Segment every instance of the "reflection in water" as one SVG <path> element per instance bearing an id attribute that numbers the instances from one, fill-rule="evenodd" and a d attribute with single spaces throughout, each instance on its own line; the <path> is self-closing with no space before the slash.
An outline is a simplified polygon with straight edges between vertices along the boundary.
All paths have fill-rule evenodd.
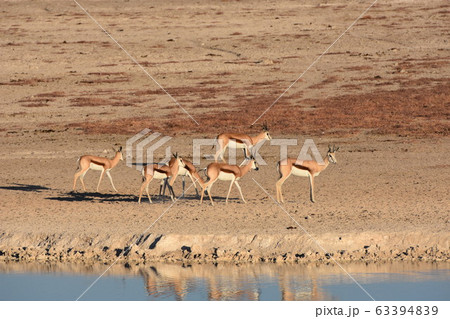
<path id="1" fill-rule="evenodd" d="M 368 299 L 346 274 L 339 267 L 330 265 L 290 265 L 268 264 L 232 265 L 203 265 L 153 264 L 152 265 L 125 267 L 121 265 L 116 265 L 110 269 L 102 281 L 123 276 L 134 278 L 143 278 L 144 283 L 137 281 L 138 285 L 144 286 L 147 292 L 147 299 L 154 300 L 331 300 L 353 298 L 340 292 L 343 286 L 354 288 L 353 294 L 358 294 L 358 299 Z M 345 269 L 363 285 L 386 283 L 387 288 L 393 281 L 406 283 L 423 282 L 431 280 L 438 281 L 436 274 L 444 278 L 444 282 L 448 280 L 449 264 L 407 263 L 365 264 L 352 263 L 343 265 Z M 59 278 L 72 276 L 94 277 L 105 270 L 106 265 L 97 265 L 85 266 L 69 264 L 30 264 L 10 263 L 0 265 L 0 280 L 5 274 L 30 273 L 50 274 Z M 130 289 L 136 291 L 142 289 L 133 284 Z M 96 299 L 95 293 L 93 288 L 91 298 Z M 106 293 L 109 291 L 98 291 L 97 294 Z M 0 292 L 9 287 L 0 287 Z M 106 294 L 100 298 L 109 298 Z M 133 294 L 130 298 L 136 298 Z"/>
<path id="2" fill-rule="evenodd" d="M 313 273 L 308 276 L 302 274 L 304 266 L 292 266 L 254 265 L 248 266 L 224 265 L 220 266 L 204 265 L 185 266 L 173 265 L 160 265 L 140 269 L 139 273 L 143 276 L 148 294 L 155 297 L 174 296 L 176 300 L 184 300 L 188 292 L 203 286 L 206 291 L 208 300 L 261 300 L 261 286 L 265 283 L 277 283 L 281 300 L 319 300 L 330 299 L 317 285 L 317 275 Z"/>

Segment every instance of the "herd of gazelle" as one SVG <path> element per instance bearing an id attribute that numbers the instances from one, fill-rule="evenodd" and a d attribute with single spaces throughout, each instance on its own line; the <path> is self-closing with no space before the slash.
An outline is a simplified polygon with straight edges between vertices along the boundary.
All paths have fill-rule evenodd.
<path id="1" fill-rule="evenodd" d="M 161 164 L 153 163 L 145 165 L 142 170 L 142 183 L 139 194 L 139 203 L 140 203 L 144 189 L 151 204 L 152 202 L 148 188 L 152 179 L 161 180 L 160 192 L 167 187 L 173 202 L 175 197 L 173 185 L 178 175 L 183 177 L 183 196 L 185 191 L 184 177 L 188 176 L 192 182 L 198 196 L 196 182 L 200 185 L 201 190 L 200 203 L 202 203 L 206 191 L 213 206 L 214 204 L 211 194 L 211 189 L 216 180 L 231 181 L 226 199 L 227 204 L 233 184 L 237 187 L 243 202 L 245 203 L 241 188 L 238 181 L 251 170 L 258 170 L 257 162 L 251 154 L 252 147 L 264 139 L 271 140 L 268 127 L 264 125 L 261 133 L 253 137 L 245 134 L 235 133 L 223 133 L 217 136 L 217 151 L 215 155 L 215 162 L 208 165 L 206 169 L 206 181 L 201 178 L 198 171 L 192 163 L 175 154 L 167 164 Z M 280 203 L 284 202 L 281 188 L 283 184 L 290 175 L 308 177 L 310 184 L 310 199 L 314 203 L 314 177 L 318 176 L 331 163 L 336 164 L 335 152 L 340 149 L 329 145 L 327 155 L 322 165 L 313 160 L 300 161 L 295 158 L 287 158 L 277 162 L 277 169 L 280 176 L 276 184 L 277 201 Z M 97 193 L 105 172 L 108 177 L 114 190 L 117 192 L 109 171 L 116 166 L 121 159 L 123 161 L 122 146 L 115 153 L 114 158 L 110 159 L 102 157 L 87 155 L 82 156 L 78 159 L 79 169 L 74 175 L 73 190 L 75 190 L 77 181 L 79 177 L 84 190 L 86 191 L 83 179 L 86 173 L 90 169 L 102 171 L 97 187 Z M 240 166 L 227 164 L 224 159 L 223 154 L 228 147 L 239 149 L 243 149 L 245 157 L 244 161 Z M 218 162 L 219 156 L 224 163 Z"/>

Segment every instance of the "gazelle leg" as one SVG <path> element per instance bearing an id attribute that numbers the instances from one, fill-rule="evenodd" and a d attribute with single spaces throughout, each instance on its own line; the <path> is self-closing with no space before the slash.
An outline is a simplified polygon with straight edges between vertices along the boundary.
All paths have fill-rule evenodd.
<path id="1" fill-rule="evenodd" d="M 208 194 L 209 197 L 212 205 L 214 206 L 214 204 L 211 193 L 212 183 L 207 190 Z"/>
<path id="2" fill-rule="evenodd" d="M 102 179 L 105 172 L 105 169 L 103 169 L 100 176 L 96 191 L 99 192 L 99 187 Z"/>
<path id="3" fill-rule="evenodd" d="M 200 204 L 202 204 L 205 191 L 206 191 L 206 187 L 202 187 L 201 196 L 200 200 Z"/>
<path id="4" fill-rule="evenodd" d="M 167 183 L 168 179 L 166 178 L 164 179 L 163 180 L 160 185 L 160 189 L 159 196 L 163 195 L 162 196 L 164 197 L 165 196 L 165 192 L 167 187 Z M 162 193 L 161 191 L 162 189 Z"/>
<path id="5" fill-rule="evenodd" d="M 201 185 L 202 189 L 201 193 L 200 204 L 202 204 L 203 200 L 203 199 L 205 192 L 207 192 L 211 202 L 214 207 L 214 203 L 212 199 L 211 193 L 211 189 L 214 182 L 216 181 L 217 177 L 217 176 L 213 178 L 215 179 L 211 179 L 205 184 Z"/>
<path id="6" fill-rule="evenodd" d="M 149 199 L 150 203 L 152 203 L 151 197 L 150 197 L 148 189 L 148 186 L 153 177 L 154 176 L 147 177 L 145 177 L 145 179 L 141 186 L 139 194 L 139 198 L 138 203 L 141 203 L 141 199 L 142 195 L 144 189 L 146 189 L 146 192 Z"/>
<path id="7" fill-rule="evenodd" d="M 139 197 L 138 202 L 140 205 L 141 201 L 142 193 L 145 186 L 146 181 L 146 177 L 141 185 L 139 193 Z"/>
<path id="8" fill-rule="evenodd" d="M 84 181 L 84 177 L 86 174 L 88 170 L 88 169 L 84 171 L 82 175 L 81 173 L 80 180 L 81 181 L 84 191 L 86 191 L 86 189 Z"/>
<path id="9" fill-rule="evenodd" d="M 223 162 L 226 163 L 225 159 L 224 158 L 224 154 L 228 146 L 228 144 L 222 148 L 222 152 L 221 150 L 220 156 Z"/>
<path id="10" fill-rule="evenodd" d="M 196 182 L 191 174 L 187 175 L 189 176 L 192 182 L 196 192 L 196 195 L 199 196 L 198 190 L 196 184 Z"/>
<path id="11" fill-rule="evenodd" d="M 170 187 L 169 180 L 171 179 L 167 178 L 165 180 L 164 192 L 163 190 L 163 196 L 165 196 L 165 192 L 167 188 L 170 196 L 171 193 L 170 191 Z"/>
<path id="12" fill-rule="evenodd" d="M 215 157 L 215 162 L 219 162 L 218 161 L 219 156 L 223 158 L 222 152 L 224 152 L 224 149 L 223 151 L 221 144 L 220 146 L 220 142 L 218 148 L 218 149 L 215 154 L 214 159 Z"/>
<path id="13" fill-rule="evenodd" d="M 113 183 L 113 181 L 111 175 L 109 171 L 106 171 L 106 174 L 108 177 L 115 192 L 118 192 Z"/>
<path id="14" fill-rule="evenodd" d="M 233 178 L 230 184 L 228 192 L 226 199 L 226 204 L 227 204 L 230 193 L 234 182 L 235 182 L 235 178 Z"/>
<path id="15" fill-rule="evenodd" d="M 185 174 L 182 178 L 182 196 L 184 199 L 185 191 Z"/>
<path id="16" fill-rule="evenodd" d="M 173 201 L 174 201 L 175 194 L 173 190 L 173 185 L 175 181 L 176 175 L 174 176 L 170 176 L 172 177 L 167 178 L 167 185 L 172 202 Z"/>
<path id="17" fill-rule="evenodd" d="M 311 202 L 315 203 L 314 194 L 314 178 L 312 174 L 309 174 L 310 188 L 310 198 Z"/>
<path id="18" fill-rule="evenodd" d="M 245 204 L 246 202 L 244 198 L 242 193 L 241 188 L 237 181 L 234 182 L 234 183 L 237 187 L 238 189 L 242 199 Z"/>
<path id="19" fill-rule="evenodd" d="M 147 184 L 145 190 L 146 188 L 146 193 L 150 203 L 152 203 L 151 197 L 149 193 L 149 184 L 151 180 L 151 178 Z"/>
<path id="20" fill-rule="evenodd" d="M 76 183 L 78 178 L 82 176 L 86 173 L 89 168 L 83 170 L 81 170 L 75 173 L 74 178 L 73 189 L 75 192 L 76 187 Z M 86 190 L 83 181 L 82 183 L 84 191 L 85 190 Z M 83 180 L 80 178 L 80 182 L 81 181 Z"/>
<path id="21" fill-rule="evenodd" d="M 277 197 L 277 201 L 280 203 L 284 203 L 283 195 L 282 194 L 282 190 L 281 188 L 286 179 L 290 176 L 289 175 L 287 176 L 282 176 L 276 183 Z"/>
<path id="22" fill-rule="evenodd" d="M 280 178 L 276 183 L 276 190 L 277 202 L 280 203 L 281 201 L 280 197 L 281 189 L 282 182 Z"/>
<path id="23" fill-rule="evenodd" d="M 170 196 L 172 201 L 176 201 L 175 200 L 174 198 L 176 197 L 174 192 L 173 189 L 173 187 L 169 184 L 171 183 L 168 183 L 168 187 Z"/>
<path id="24" fill-rule="evenodd" d="M 165 192 L 165 180 L 162 180 L 160 184 L 159 192 L 159 196 L 161 197 L 163 192 Z"/>
<path id="25" fill-rule="evenodd" d="M 223 163 L 227 163 L 226 162 L 224 158 L 225 149 L 224 149 L 220 156 L 221 158 Z"/>
<path id="26" fill-rule="evenodd" d="M 77 174 L 76 172 L 74 176 L 73 187 L 73 191 L 75 191 L 76 187 L 76 183 L 79 176 L 78 171 Z"/>
<path id="27" fill-rule="evenodd" d="M 204 195 L 207 189 L 208 189 L 209 183 L 208 183 L 201 185 L 202 188 L 200 200 L 200 204 L 202 204 Z"/>

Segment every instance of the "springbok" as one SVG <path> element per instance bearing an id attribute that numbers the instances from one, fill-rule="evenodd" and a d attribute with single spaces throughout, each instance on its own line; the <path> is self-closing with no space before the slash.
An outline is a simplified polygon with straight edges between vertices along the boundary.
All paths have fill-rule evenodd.
<path id="1" fill-rule="evenodd" d="M 181 157 L 178 156 L 178 154 L 173 154 L 174 160 L 171 165 L 159 164 L 158 163 L 150 164 L 144 166 L 141 172 L 143 177 L 143 181 L 140 189 L 138 202 L 141 203 L 141 199 L 143 191 L 145 188 L 150 203 L 152 203 L 148 188 L 149 184 L 152 179 L 157 179 L 164 180 L 168 179 L 168 183 L 167 183 L 172 201 L 174 201 L 175 194 L 172 187 L 176 179 L 180 167 L 184 167 L 185 165 Z"/>
<path id="2" fill-rule="evenodd" d="M 208 179 L 205 183 L 200 181 L 202 188 L 200 203 L 202 203 L 205 190 L 206 190 L 211 201 L 212 205 L 215 205 L 211 196 L 211 188 L 214 183 L 218 180 L 231 181 L 230 185 L 226 199 L 226 205 L 233 185 L 234 183 L 238 189 L 242 199 L 245 204 L 246 202 L 242 193 L 241 188 L 237 181 L 250 171 L 252 169 L 257 170 L 259 169 L 254 157 L 252 155 L 250 158 L 246 158 L 247 164 L 241 166 L 233 165 L 229 165 L 225 163 L 212 163 L 207 166 L 206 172 Z"/>
<path id="3" fill-rule="evenodd" d="M 279 179 L 276 183 L 277 201 L 280 203 L 284 202 L 281 187 L 288 177 L 292 174 L 298 176 L 309 177 L 310 185 L 310 199 L 313 203 L 315 202 L 314 195 L 314 177 L 318 176 L 321 172 L 327 168 L 330 162 L 336 164 L 335 152 L 339 150 L 339 146 L 337 149 L 333 144 L 333 147 L 329 146 L 328 149 L 327 155 L 322 165 L 313 160 L 299 161 L 294 158 L 289 158 L 282 160 L 277 163 L 277 169 L 280 175 Z"/>
<path id="4" fill-rule="evenodd" d="M 114 185 L 112 178 L 110 174 L 110 170 L 118 164 L 120 160 L 123 160 L 122 147 L 120 147 L 117 151 L 113 148 L 115 155 L 113 159 L 89 155 L 84 155 L 78 158 L 77 162 L 79 171 L 75 173 L 74 177 L 73 188 L 74 192 L 76 188 L 76 183 L 79 176 L 84 190 L 86 192 L 86 188 L 84 182 L 84 177 L 89 169 L 102 171 L 100 177 L 96 190 L 98 193 L 100 184 L 105 172 L 108 177 L 115 192 L 118 192 Z"/>
<path id="5" fill-rule="evenodd" d="M 185 165 L 184 167 L 179 167 L 178 173 L 177 176 L 182 176 L 182 190 L 183 188 L 182 196 L 184 196 L 185 192 L 185 177 L 188 176 L 191 180 L 195 189 L 197 197 L 198 196 L 199 196 L 198 190 L 196 184 L 198 182 L 200 186 L 202 181 L 203 182 L 204 182 L 202 178 L 200 176 L 197 170 L 193 164 L 190 161 L 183 159 L 183 161 Z M 167 185 L 167 180 L 163 180 L 161 183 L 160 190 L 160 195 L 164 196 Z M 175 160 L 174 156 L 168 164 L 170 166 L 174 164 Z M 162 187 L 164 187 L 162 191 L 162 194 L 161 191 Z"/>
<path id="6" fill-rule="evenodd" d="M 262 131 L 261 133 L 257 135 L 252 137 L 246 134 L 236 133 L 223 133 L 218 135 L 216 139 L 217 141 L 218 149 L 214 157 L 216 162 L 218 162 L 219 155 L 220 157 L 225 164 L 226 162 L 224 159 L 223 155 L 227 147 L 239 149 L 243 149 L 245 158 L 250 157 L 250 152 L 252 147 L 258 143 L 263 140 L 271 140 L 271 137 L 269 133 L 269 130 L 266 124 L 263 124 Z"/>

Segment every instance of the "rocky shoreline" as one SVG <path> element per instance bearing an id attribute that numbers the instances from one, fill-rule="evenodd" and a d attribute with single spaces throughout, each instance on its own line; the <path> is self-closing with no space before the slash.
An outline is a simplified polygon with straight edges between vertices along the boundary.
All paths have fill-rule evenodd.
<path id="1" fill-rule="evenodd" d="M 0 238 L 0 262 L 18 261 L 27 262 L 54 262 L 111 263 L 119 258 L 119 263 L 139 264 L 148 262 L 233 263 L 298 263 L 319 262 L 328 263 L 333 261 L 346 262 L 361 261 L 366 262 L 389 261 L 415 261 L 446 262 L 450 261 L 449 244 L 450 234 L 446 232 L 430 234 L 420 233 L 399 233 L 391 234 L 375 232 L 337 234 L 332 233 L 313 235 L 317 243 L 308 235 L 203 235 L 157 234 L 136 235 L 131 238 L 111 235 L 84 235 L 78 236 L 63 234 L 15 234 L 1 233 Z"/>

